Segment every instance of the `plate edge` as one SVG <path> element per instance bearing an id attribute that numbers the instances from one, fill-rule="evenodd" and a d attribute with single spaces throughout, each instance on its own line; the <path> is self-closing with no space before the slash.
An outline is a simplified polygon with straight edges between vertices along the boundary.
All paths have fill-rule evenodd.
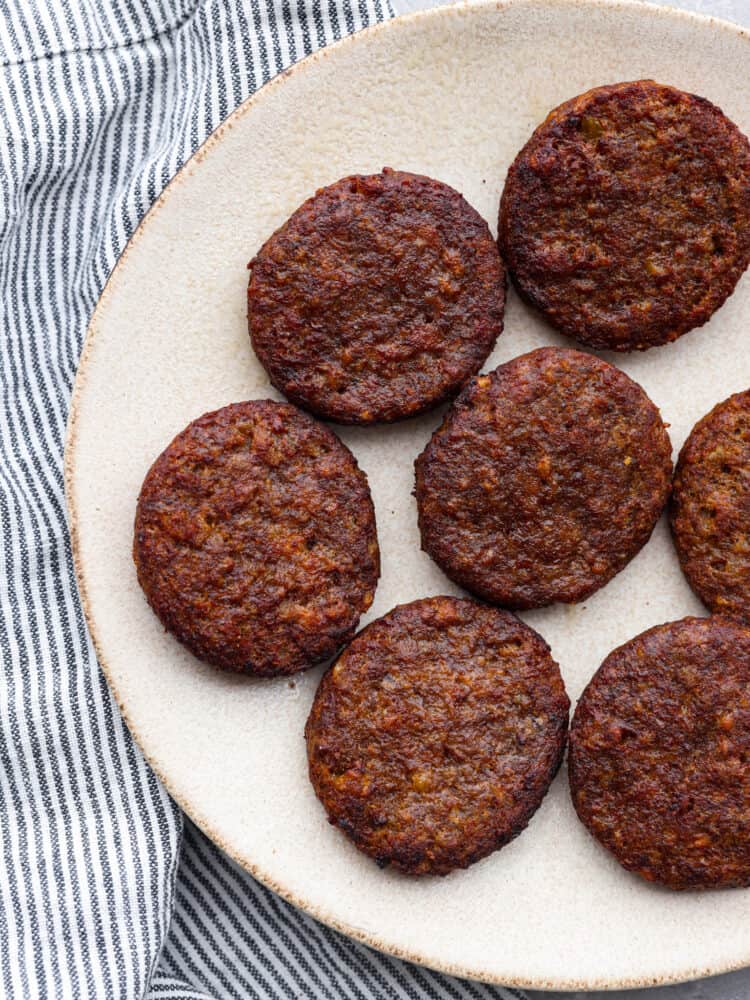
<path id="1" fill-rule="evenodd" d="M 212 131 L 169 181 L 138 224 L 111 271 L 87 326 L 71 396 L 66 431 L 63 466 L 65 499 L 75 574 L 83 611 L 99 664 L 126 725 L 146 760 L 175 802 L 203 833 L 245 871 L 292 905 L 335 930 L 381 952 L 455 977 L 511 987 L 549 991 L 580 991 L 630 989 L 676 984 L 734 971 L 750 965 L 750 946 L 746 959 L 711 968 L 694 967 L 671 975 L 621 979 L 529 978 L 470 970 L 456 964 L 429 960 L 404 948 L 381 941 L 374 935 L 338 919 L 300 898 L 239 853 L 233 850 L 212 830 L 209 819 L 175 793 L 159 761 L 150 755 L 131 719 L 110 673 L 94 624 L 80 549 L 80 538 L 75 492 L 75 457 L 78 415 L 86 382 L 86 368 L 91 355 L 98 324 L 133 248 L 140 240 L 147 225 L 175 188 L 184 181 L 220 141 L 225 133 L 257 104 L 261 103 L 290 76 L 306 71 L 338 49 L 351 46 L 361 39 L 394 30 L 395 25 L 458 15 L 470 16 L 473 9 L 495 9 L 499 12 L 518 7 L 540 8 L 563 7 L 594 8 L 638 12 L 639 16 L 698 22 L 748 40 L 750 33 L 740 25 L 719 18 L 666 5 L 658 5 L 638 0 L 461 0 L 453 4 L 411 12 L 367 27 L 318 50 L 279 73 L 243 102 Z"/>

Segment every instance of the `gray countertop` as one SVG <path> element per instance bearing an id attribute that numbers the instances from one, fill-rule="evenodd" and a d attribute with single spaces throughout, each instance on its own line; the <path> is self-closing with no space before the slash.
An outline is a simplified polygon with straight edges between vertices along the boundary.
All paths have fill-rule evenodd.
<path id="1" fill-rule="evenodd" d="M 587 993 L 569 993 L 529 991 L 529 996 L 535 1000 L 607 1000 L 750 1000 L 750 968 L 726 975 L 687 984 L 643 990 Z M 671 0 L 670 6 L 679 7 L 712 15 L 750 26 L 750 0 Z M 392 0 L 395 10 L 399 13 L 439 6 L 442 0 Z"/>

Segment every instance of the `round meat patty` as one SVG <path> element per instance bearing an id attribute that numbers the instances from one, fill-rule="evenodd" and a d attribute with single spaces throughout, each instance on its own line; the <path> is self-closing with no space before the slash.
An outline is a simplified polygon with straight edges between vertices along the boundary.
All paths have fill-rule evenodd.
<path id="1" fill-rule="evenodd" d="M 571 729 L 569 753 L 570 788 L 578 816 L 591 833 L 627 869 L 675 889 L 750 886 L 750 630 L 723 618 L 687 618 L 648 630 L 612 652 L 597 671 L 578 702 Z"/>
<path id="2" fill-rule="evenodd" d="M 595 357 L 567 349 L 543 348 L 519 357 L 469 382 L 416 462 L 416 491 L 423 548 L 454 581 L 492 603 L 520 609 L 583 600 L 618 573 L 647 541 L 668 497 L 671 474 L 671 445 L 659 412 L 641 388 L 620 370 Z"/>
<path id="3" fill-rule="evenodd" d="M 505 845 L 525 827 L 543 798 L 561 762 L 566 738 L 569 703 L 559 671 L 543 638 L 512 615 L 468 600 L 437 596 L 400 606 L 362 630 L 321 680 L 306 727 L 310 780 L 331 821 L 382 867 L 390 864 L 408 874 L 443 874 L 467 866 Z"/>
<path id="4" fill-rule="evenodd" d="M 750 480 L 750 391 L 745 391 L 734 395 L 718 405 L 694 427 L 679 456 L 674 480 L 670 514 L 673 536 L 682 568 L 692 588 L 709 609 L 715 612 L 750 619 Z"/>
<path id="5" fill-rule="evenodd" d="M 499 228 L 500 248 L 517 288 L 558 330 L 591 347 L 618 350 L 641 350 L 671 341 L 707 321 L 731 293 L 750 260 L 750 145 L 744 135 L 710 101 L 648 80 L 598 87 L 561 105 L 538 127 L 510 168 L 501 201 Z"/>
<path id="6" fill-rule="evenodd" d="M 379 555 L 373 506 L 366 477 L 345 445 L 329 430 L 288 404 L 266 401 L 250 401 L 227 406 L 193 421 L 154 462 L 142 486 L 135 521 L 134 557 L 140 583 L 154 612 L 166 627 L 198 657 L 226 670 L 269 676 L 296 672 L 331 657 L 354 633 L 361 614 L 371 605 L 379 573 Z"/>
<path id="7" fill-rule="evenodd" d="M 294 402 L 320 416 L 346 425 L 394 421 L 423 412 L 456 393 L 467 379 L 480 368 L 502 330 L 505 289 L 504 269 L 487 223 L 453 188 L 430 178 L 386 169 L 379 175 L 347 177 L 317 192 L 267 241 L 249 266 L 248 307 L 249 329 L 255 351 L 275 386 Z"/>

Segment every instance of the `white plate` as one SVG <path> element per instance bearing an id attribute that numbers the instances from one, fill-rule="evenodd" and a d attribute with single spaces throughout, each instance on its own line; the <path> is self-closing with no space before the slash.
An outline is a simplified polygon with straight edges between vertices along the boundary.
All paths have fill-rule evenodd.
<path id="1" fill-rule="evenodd" d="M 387 165 L 425 173 L 456 186 L 495 228 L 499 195 L 508 165 L 533 128 L 554 105 L 595 85 L 650 76 L 711 98 L 748 133 L 750 46 L 741 29 L 692 15 L 631 3 L 521 1 L 434 10 L 395 20 L 322 51 L 271 83 L 227 120 L 175 179 L 146 218 L 120 261 L 93 317 L 76 383 L 67 448 L 67 491 L 80 586 L 100 660 L 133 733 L 170 792 L 203 830 L 259 879 L 321 920 L 371 945 L 452 973 L 505 983 L 563 989 L 645 985 L 702 976 L 750 963 L 750 891 L 671 894 L 624 872 L 588 835 L 574 816 L 563 771 L 526 832 L 515 843 L 466 871 L 441 879 L 410 879 L 380 870 L 329 826 L 307 780 L 302 729 L 320 672 L 265 683 L 221 674 L 197 662 L 160 628 L 139 590 L 129 552 L 137 489 L 152 459 L 192 417 L 232 401 L 274 395 L 248 341 L 245 320 L 246 264 L 264 240 L 315 188 L 352 172 L 374 172 Z M 550 642 L 574 701 L 608 650 L 653 624 L 702 611 L 683 580 L 663 521 L 648 546 L 616 579 L 582 606 L 560 607 L 524 615 Z M 677 448 L 696 419 L 726 395 L 750 385 L 750 283 L 747 277 L 709 325 L 669 346 L 615 359 L 661 406 Z M 436 413 L 395 427 L 342 431 L 370 478 L 377 514 L 384 570 L 369 619 L 406 600 L 455 590 L 418 547 L 411 464 L 441 416 Z M 511 293 L 503 334 L 487 368 L 541 344 L 563 342 Z"/>

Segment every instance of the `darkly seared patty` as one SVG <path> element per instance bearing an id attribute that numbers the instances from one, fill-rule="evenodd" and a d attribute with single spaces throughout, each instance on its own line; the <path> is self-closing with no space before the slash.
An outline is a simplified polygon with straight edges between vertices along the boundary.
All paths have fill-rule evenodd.
<path id="1" fill-rule="evenodd" d="M 354 634 L 360 615 L 370 606 L 379 573 L 379 557 L 373 508 L 367 481 L 351 453 L 332 432 L 290 405 L 267 401 L 237 403 L 205 415 L 189 425 L 156 460 L 145 478 L 138 502 L 135 525 L 134 556 L 140 582 L 150 604 L 167 629 L 201 658 L 221 668 L 261 675 L 290 674 L 328 658 Z"/>
<path id="2" fill-rule="evenodd" d="M 487 224 L 457 191 L 438 181 L 408 173 L 386 170 L 375 176 L 350 176 L 316 192 L 265 244 L 251 263 L 248 296 L 249 330 L 256 353 L 274 385 L 292 401 L 325 418 L 349 425 L 393 421 L 424 411 L 456 393 L 487 357 L 502 329 L 505 283 L 501 261 Z"/>
<path id="3" fill-rule="evenodd" d="M 682 568 L 693 590 L 713 612 L 750 618 L 750 390 L 733 395 L 718 405 L 694 427 L 681 452 L 676 469 L 670 514 L 673 535 Z"/>
<path id="4" fill-rule="evenodd" d="M 670 341 L 706 322 L 732 291 L 750 259 L 750 144 L 734 124 L 707 100 L 646 80 L 596 88 L 557 107 L 534 133 L 509 170 L 501 202 L 499 232 L 501 252 L 519 290 L 557 329 L 591 347 L 621 350 L 644 349 Z"/>
<path id="5" fill-rule="evenodd" d="M 576 812 L 592 834 L 629 870 L 676 889 L 750 885 L 750 631 L 724 618 L 688 618 L 650 629 L 611 653 L 592 679 L 577 706 L 571 728 L 569 758 L 570 785 Z"/>
<path id="6" fill-rule="evenodd" d="M 566 735 L 569 703 L 558 668 L 541 636 L 510 614 L 466 600 L 438 596 L 401 606 L 362 630 L 322 679 L 306 727 L 310 779 L 331 821 L 379 863 L 413 874 L 443 874 L 467 866 L 506 844 L 524 828 L 539 805 L 561 761 Z"/>
<path id="7" fill-rule="evenodd" d="M 453 580 L 491 602 L 514 608 L 534 608 L 554 602 L 578 602 L 609 581 L 644 546 L 666 502 L 671 476 L 671 445 L 659 412 L 640 387 L 620 370 L 597 358 L 572 350 L 543 347 L 470 381 L 416 462 L 416 493 L 423 547 Z"/>

